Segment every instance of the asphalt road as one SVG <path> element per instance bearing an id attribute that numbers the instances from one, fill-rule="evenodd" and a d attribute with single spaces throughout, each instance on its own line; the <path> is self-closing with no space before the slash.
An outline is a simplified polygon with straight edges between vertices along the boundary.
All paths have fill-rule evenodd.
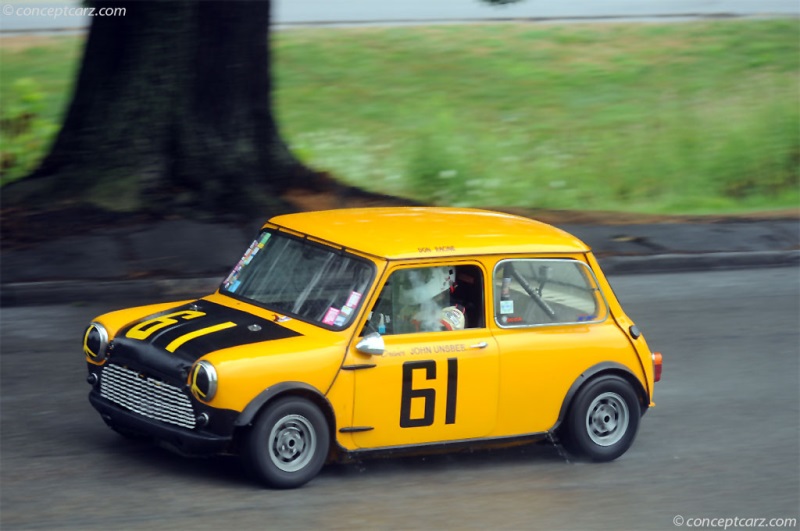
<path id="1" fill-rule="evenodd" d="M 87 304 L 4 308 L 0 317 L 0 526 L 4 530 L 27 529 L 373 529 L 442 528 L 670 530 L 676 518 L 800 518 L 800 398 L 798 391 L 800 340 L 800 276 L 795 268 L 706 273 L 612 277 L 612 282 L 628 313 L 638 322 L 652 347 L 665 353 L 664 380 L 656 386 L 657 407 L 644 417 L 636 444 L 619 460 L 609 464 L 568 463 L 550 446 L 466 454 L 376 460 L 328 467 L 306 487 L 295 491 L 266 491 L 245 478 L 234 458 L 186 459 L 146 444 L 127 441 L 108 430 L 88 403 L 80 335 L 89 318 L 111 307 Z"/>
<path id="2" fill-rule="evenodd" d="M 417 22 L 495 19 L 499 18 L 548 19 L 603 18 L 614 17 L 647 19 L 657 17 L 737 15 L 746 16 L 767 14 L 800 15 L 800 5 L 794 0 L 583 0 L 568 2 L 547 2 L 528 0 L 509 5 L 493 6 L 479 0 L 407 0 L 403 2 L 377 2 L 373 0 L 276 0 L 274 4 L 274 20 L 278 25 L 362 23 L 375 22 Z M 67 0 L 60 2 L 45 0 L 12 0 L 3 2 L 0 8 L 0 31 L 9 32 L 79 28 L 86 27 L 91 19 L 87 16 L 76 16 L 73 8 L 82 6 L 79 0 Z"/>

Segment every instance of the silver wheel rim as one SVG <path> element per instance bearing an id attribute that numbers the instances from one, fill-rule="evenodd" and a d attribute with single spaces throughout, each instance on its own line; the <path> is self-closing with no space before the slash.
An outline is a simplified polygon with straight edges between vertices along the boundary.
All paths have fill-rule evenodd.
<path id="1" fill-rule="evenodd" d="M 621 440 L 627 431 L 630 419 L 629 409 L 624 399 L 618 394 L 611 392 L 605 392 L 596 397 L 589 406 L 586 418 L 586 427 L 589 437 L 595 444 L 606 447 L 615 444 Z"/>
<path id="2" fill-rule="evenodd" d="M 285 472 L 296 472 L 308 465 L 316 451 L 317 440 L 315 431 L 310 421 L 301 415 L 293 414 L 282 417 L 272 428 L 269 435 L 269 453 L 271 461 L 276 467 Z"/>

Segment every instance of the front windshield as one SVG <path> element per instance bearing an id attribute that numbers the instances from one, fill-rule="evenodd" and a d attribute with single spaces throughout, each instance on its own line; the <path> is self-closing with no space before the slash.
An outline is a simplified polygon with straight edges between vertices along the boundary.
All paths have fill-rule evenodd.
<path id="1" fill-rule="evenodd" d="M 370 262 L 336 249 L 274 231 L 265 231 L 251 245 L 221 286 L 221 292 L 258 304 L 276 312 L 334 328 L 343 328 L 351 322 L 372 280 L 374 268 Z"/>

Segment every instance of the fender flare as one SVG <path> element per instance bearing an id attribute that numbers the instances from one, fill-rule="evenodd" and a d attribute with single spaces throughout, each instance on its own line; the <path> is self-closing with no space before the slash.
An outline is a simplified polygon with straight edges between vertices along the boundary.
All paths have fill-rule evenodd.
<path id="1" fill-rule="evenodd" d="M 620 376 L 631 384 L 634 391 L 643 405 L 641 413 L 643 415 L 647 410 L 647 404 L 650 402 L 648 396 L 642 384 L 633 372 L 623 365 L 615 362 L 602 362 L 587 369 L 577 377 L 566 394 L 562 403 L 558 418 L 552 430 L 556 430 L 561 424 L 565 418 L 568 412 L 573 399 L 584 385 L 594 378 L 603 374 L 607 374 Z"/>
<path id="2" fill-rule="evenodd" d="M 235 420 L 234 426 L 238 428 L 246 426 L 252 423 L 263 407 L 273 399 L 279 396 L 287 393 L 310 398 L 314 402 L 319 406 L 323 414 L 331 422 L 331 426 L 335 426 L 335 421 L 333 418 L 333 409 L 330 403 L 324 395 L 316 388 L 308 384 L 301 382 L 290 381 L 277 384 L 266 389 L 257 395 L 244 409 Z"/>

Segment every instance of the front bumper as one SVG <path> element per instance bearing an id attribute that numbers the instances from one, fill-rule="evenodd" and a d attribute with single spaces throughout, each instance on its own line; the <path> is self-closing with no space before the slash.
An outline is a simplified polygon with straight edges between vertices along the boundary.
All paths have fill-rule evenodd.
<path id="1" fill-rule="evenodd" d="M 232 444 L 232 436 L 225 436 L 198 430 L 191 430 L 147 418 L 125 409 L 102 397 L 97 391 L 93 390 L 89 395 L 89 400 L 92 405 L 101 415 L 104 421 L 111 427 L 139 434 L 164 444 L 182 454 L 203 456 L 221 454 L 230 451 Z"/>

